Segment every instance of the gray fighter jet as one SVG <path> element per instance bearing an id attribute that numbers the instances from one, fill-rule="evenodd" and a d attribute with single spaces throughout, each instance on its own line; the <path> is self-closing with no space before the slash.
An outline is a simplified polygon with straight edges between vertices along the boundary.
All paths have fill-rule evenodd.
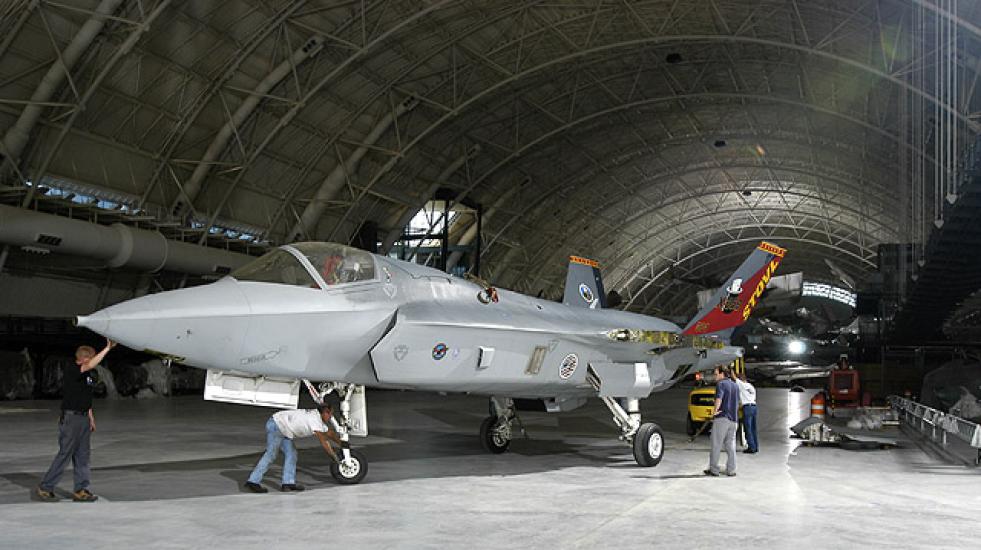
<path id="1" fill-rule="evenodd" d="M 294 399 L 279 406 L 295 407 L 300 380 L 321 382 L 318 389 L 306 382 L 316 400 L 334 390 L 341 397 L 341 423 L 354 435 L 365 435 L 364 386 L 490 395 L 492 413 L 479 429 L 484 446 L 499 454 L 509 447 L 517 400 L 534 400 L 550 413 L 576 409 L 592 397 L 599 397 L 611 411 L 621 439 L 631 445 L 638 465 L 656 466 L 664 456 L 664 435 L 655 423 L 641 423 L 638 400 L 671 386 L 687 373 L 731 362 L 743 352 L 719 339 L 748 318 L 786 251 L 768 243 L 760 244 L 685 329 L 659 318 L 604 308 L 606 297 L 596 262 L 572 256 L 562 303 L 537 299 L 421 266 L 331 243 L 307 242 L 279 247 L 212 284 L 139 297 L 77 319 L 77 323 L 136 350 L 144 350 L 209 371 L 206 398 L 219 399 L 252 387 L 249 404 L 274 404 L 266 398 L 279 387 Z M 356 480 L 365 467 L 364 456 L 346 449 L 338 480 Z"/>

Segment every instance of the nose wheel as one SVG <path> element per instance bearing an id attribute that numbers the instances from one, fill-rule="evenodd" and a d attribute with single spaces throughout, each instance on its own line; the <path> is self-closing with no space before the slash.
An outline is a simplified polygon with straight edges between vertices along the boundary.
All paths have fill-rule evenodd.
<path id="1" fill-rule="evenodd" d="M 332 463 L 330 468 L 331 474 L 338 483 L 346 485 L 351 485 L 359 483 L 364 479 L 367 473 L 368 464 L 364 454 L 359 451 L 354 449 L 350 449 L 347 457 L 344 458 L 339 462 Z"/>

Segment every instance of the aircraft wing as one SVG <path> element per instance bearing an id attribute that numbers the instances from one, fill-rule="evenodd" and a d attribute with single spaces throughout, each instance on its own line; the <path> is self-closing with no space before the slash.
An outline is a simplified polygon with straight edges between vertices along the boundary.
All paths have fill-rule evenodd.
<path id="1" fill-rule="evenodd" d="M 399 387 L 424 387 L 449 391 L 545 393 L 556 394 L 549 386 L 560 385 L 559 389 L 577 390 L 578 386 L 586 387 L 586 365 L 591 362 L 610 362 L 609 358 L 599 349 L 601 345 L 610 343 L 610 339 L 602 333 L 562 326 L 558 323 L 535 323 L 492 306 L 482 310 L 458 309 L 433 303 L 416 303 L 399 308 L 392 327 L 370 352 L 376 376 L 381 384 Z"/>
<path id="2" fill-rule="evenodd" d="M 423 387 L 434 390 L 523 397 L 551 397 L 565 395 L 591 395 L 622 391 L 626 396 L 646 397 L 653 391 L 667 387 L 693 368 L 704 368 L 729 362 L 739 356 L 740 351 L 702 337 L 681 336 L 674 332 L 633 329 L 605 330 L 572 316 L 543 320 L 541 316 L 527 317 L 515 311 L 490 305 L 478 309 L 441 305 L 434 302 L 418 302 L 400 308 L 390 329 L 369 353 L 379 383 L 386 386 L 406 388 Z M 599 391 L 586 377 L 590 369 L 600 381 Z"/>

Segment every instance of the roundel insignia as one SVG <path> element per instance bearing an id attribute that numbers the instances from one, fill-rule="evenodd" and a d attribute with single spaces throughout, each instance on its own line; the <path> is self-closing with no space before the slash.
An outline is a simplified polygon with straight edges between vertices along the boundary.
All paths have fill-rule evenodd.
<path id="1" fill-rule="evenodd" d="M 444 343 L 439 343 L 434 346 L 432 352 L 432 356 L 434 360 L 441 360 L 446 356 L 448 349 L 447 345 Z"/>
<path id="2" fill-rule="evenodd" d="M 579 292 L 582 298 L 588 303 L 592 303 L 594 300 L 594 295 L 592 290 L 589 286 L 582 282 L 579 286 Z"/>
<path id="3" fill-rule="evenodd" d="M 571 354 L 566 355 L 560 364 L 559 373 L 560 378 L 564 380 L 569 379 L 574 373 L 578 365 L 579 357 L 575 354 L 569 353 Z"/>

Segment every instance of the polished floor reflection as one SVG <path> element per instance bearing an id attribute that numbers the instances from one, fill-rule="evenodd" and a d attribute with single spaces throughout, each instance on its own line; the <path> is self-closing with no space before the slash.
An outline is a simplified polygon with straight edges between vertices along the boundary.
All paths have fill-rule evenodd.
<path id="1" fill-rule="evenodd" d="M 789 437 L 788 427 L 808 414 L 809 395 L 768 388 L 760 391 L 761 453 L 738 456 L 738 477 L 706 479 L 708 437 L 689 443 L 684 431 L 686 390 L 678 389 L 658 394 L 643 404 L 645 417 L 663 425 L 669 449 L 657 468 L 637 468 L 627 447 L 617 441 L 608 412 L 598 401 L 566 415 L 523 414 L 528 440 L 518 436 L 508 454 L 488 455 L 481 448 L 476 433 L 488 406 L 483 398 L 400 392 L 369 392 L 370 438 L 359 442 L 371 462 L 364 484 L 342 488 L 330 477 L 327 459 L 312 439 L 300 442 L 298 481 L 311 489 L 302 494 L 243 494 L 239 488 L 262 451 L 266 409 L 204 402 L 191 396 L 167 400 L 96 402 L 99 430 L 93 438 L 93 490 L 103 497 L 93 505 L 30 503 L 28 491 L 37 483 L 56 449 L 56 402 L 7 402 L 0 404 L 0 524 L 4 547 L 55 548 L 67 542 L 87 547 L 186 547 L 284 548 L 331 542 L 358 548 L 533 547 L 659 547 L 802 548 L 826 546 L 974 547 L 981 499 L 979 470 L 946 465 L 911 445 L 888 451 L 851 452 L 835 448 L 805 448 Z M 278 467 L 273 467 L 266 481 L 274 489 Z"/>

